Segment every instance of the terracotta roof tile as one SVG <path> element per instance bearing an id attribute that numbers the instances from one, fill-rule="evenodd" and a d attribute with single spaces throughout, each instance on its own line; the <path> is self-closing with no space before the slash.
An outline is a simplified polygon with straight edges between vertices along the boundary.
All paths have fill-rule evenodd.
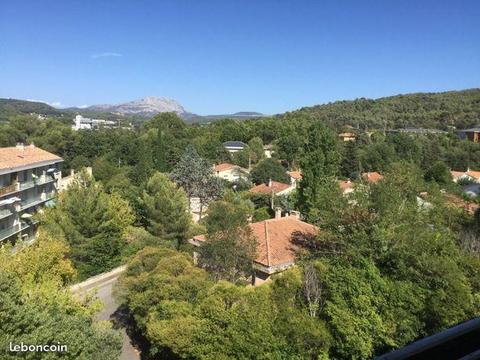
<path id="1" fill-rule="evenodd" d="M 288 175 L 293 178 L 297 180 L 300 180 L 302 177 L 302 175 L 300 171 L 291 171 L 286 173 L 288 174 Z"/>
<path id="2" fill-rule="evenodd" d="M 215 165 L 215 170 L 216 172 L 220 172 L 224 171 L 237 167 L 236 165 L 228 163 L 220 163 L 222 164 Z"/>
<path id="3" fill-rule="evenodd" d="M 249 190 L 249 192 L 253 193 L 262 194 L 271 194 L 272 192 L 275 194 L 285 190 L 291 187 L 291 185 L 282 183 L 275 181 L 271 181 L 271 186 L 270 186 L 266 184 L 261 184 L 254 187 Z"/>
<path id="4" fill-rule="evenodd" d="M 317 233 L 317 227 L 299 220 L 293 216 L 289 216 L 278 219 L 271 219 L 251 224 L 250 226 L 258 243 L 257 248 L 257 255 L 256 262 L 262 265 L 271 266 L 293 263 L 295 258 L 295 252 L 298 248 L 291 243 L 293 233 L 298 231 L 311 234 Z"/>
<path id="5" fill-rule="evenodd" d="M 465 175 L 465 172 L 455 171 L 450 171 L 451 174 L 454 179 L 457 178 L 461 177 Z"/>
<path id="6" fill-rule="evenodd" d="M 62 161 L 62 158 L 55 155 L 32 145 L 29 145 L 21 147 L 19 146 L 13 147 L 8 147 L 0 148 L 0 170 L 9 169 L 13 169 L 19 167 L 26 166 L 49 161 L 55 162 Z"/>
<path id="7" fill-rule="evenodd" d="M 295 258 L 295 252 L 298 248 L 291 242 L 292 236 L 294 232 L 299 232 L 311 234 L 316 234 L 318 230 L 315 226 L 302 221 L 293 216 L 289 216 L 278 219 L 271 219 L 250 224 L 249 225 L 257 242 L 257 255 L 256 262 L 267 267 L 293 263 Z M 206 240 L 205 235 L 199 235 L 192 238 L 200 243 Z"/>
<path id="8" fill-rule="evenodd" d="M 480 171 L 467 171 L 466 174 L 471 177 L 476 178 L 474 179 L 480 180 Z"/>
<path id="9" fill-rule="evenodd" d="M 366 172 L 361 174 L 362 178 L 363 179 L 370 183 L 377 183 L 377 182 L 382 180 L 383 178 L 383 177 L 380 173 L 376 172 Z"/>
<path id="10" fill-rule="evenodd" d="M 339 187 L 344 191 L 350 189 L 352 189 L 354 185 L 350 180 L 345 181 L 341 180 L 339 180 L 338 183 Z"/>

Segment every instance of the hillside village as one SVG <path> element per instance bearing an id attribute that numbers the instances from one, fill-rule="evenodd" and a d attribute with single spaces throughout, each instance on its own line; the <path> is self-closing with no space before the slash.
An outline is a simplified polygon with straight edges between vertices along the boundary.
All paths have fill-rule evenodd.
<path id="1" fill-rule="evenodd" d="M 14 117 L 0 131 L 0 255 L 5 268 L 43 266 L 37 255 L 48 258 L 50 281 L 33 282 L 19 273 L 12 284 L 24 279 L 24 291 L 34 291 L 42 302 L 45 289 L 59 294 L 68 286 L 116 272 L 116 291 L 121 293 L 120 305 L 128 311 L 134 331 L 144 337 L 149 350 L 136 343 L 135 351 L 200 359 L 212 353 L 239 353 L 254 359 L 259 354 L 301 354 L 301 359 L 333 354 L 334 358 L 347 359 L 354 352 L 362 359 L 405 345 L 423 334 L 432 334 L 478 313 L 474 299 L 480 292 L 476 281 L 479 233 L 480 148 L 474 127 L 461 136 L 451 131 L 359 129 L 349 125 L 334 128 L 312 118 L 265 119 L 241 121 L 225 119 L 205 126 L 188 125 L 174 113 L 160 113 L 140 126 L 95 125 L 78 119 L 78 128 L 54 118 Z M 115 330 L 91 330 L 94 337 L 111 339 L 107 352 L 118 352 Z M 94 311 L 75 294 L 66 300 L 77 312 Z M 415 310 L 398 292 L 399 285 L 417 303 Z M 247 337 L 249 346 L 239 345 L 233 340 L 238 332 Z M 373 331 L 364 327 L 362 320 L 379 324 Z M 192 327 L 201 332 L 213 331 L 212 337 L 199 337 Z M 223 335 L 229 339 L 222 349 L 216 340 Z M 86 328 L 95 329 L 96 319 L 90 316 Z M 407 317 L 411 324 L 397 324 L 395 318 Z M 370 318 L 365 319 L 365 309 L 375 309 Z M 369 300 L 367 305 L 357 303 L 359 296 Z M 384 307 L 395 300 L 399 306 Z M 301 345 L 310 338 L 311 347 Z M 248 329 L 237 329 L 242 324 L 248 324 Z M 359 330 L 359 338 L 349 340 Z M 343 330 L 346 322 L 352 330 Z"/>

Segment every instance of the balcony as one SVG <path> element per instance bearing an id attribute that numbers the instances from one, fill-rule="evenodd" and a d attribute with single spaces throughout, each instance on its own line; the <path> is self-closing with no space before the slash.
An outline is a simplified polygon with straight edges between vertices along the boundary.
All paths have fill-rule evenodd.
<path id="1" fill-rule="evenodd" d="M 22 202 L 21 205 L 21 211 L 23 211 L 28 208 L 38 205 L 54 198 L 55 194 L 55 192 L 49 192 L 51 193 L 46 193 L 46 194 L 39 197 L 32 198 Z"/>
<path id="2" fill-rule="evenodd" d="M 0 196 L 17 192 L 32 188 L 41 185 L 56 181 L 55 175 L 48 174 L 44 176 L 39 176 L 36 180 L 32 180 L 24 182 L 16 182 L 4 187 L 0 188 Z"/>
<path id="3" fill-rule="evenodd" d="M 28 224 L 23 223 L 3 230 L 0 230 L 0 241 L 2 241 L 28 228 L 29 226 Z"/>
<path id="4" fill-rule="evenodd" d="M 13 214 L 13 211 L 9 209 L 0 209 L 0 219 L 1 219 L 5 218 Z"/>
<path id="5" fill-rule="evenodd" d="M 33 180 L 26 182 L 24 182 L 20 183 L 20 190 L 24 190 L 27 189 L 32 188 L 35 186 L 43 185 L 44 184 L 55 181 L 55 178 L 49 175 L 45 175 L 47 176 L 41 176 L 36 179 L 37 180 Z"/>
<path id="6" fill-rule="evenodd" d="M 0 196 L 14 192 L 18 191 L 18 183 L 12 183 L 12 184 L 0 188 Z"/>

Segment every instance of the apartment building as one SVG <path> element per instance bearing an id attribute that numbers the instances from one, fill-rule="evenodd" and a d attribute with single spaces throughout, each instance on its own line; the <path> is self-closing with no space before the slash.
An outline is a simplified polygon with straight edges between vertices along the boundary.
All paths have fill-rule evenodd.
<path id="1" fill-rule="evenodd" d="M 32 217 L 38 209 L 53 199 L 57 191 L 58 182 L 61 177 L 59 166 L 63 159 L 53 154 L 32 145 L 18 144 L 14 147 L 0 148 L 0 246 L 8 241 L 14 241 L 18 239 L 31 240 L 35 234 L 35 222 Z"/>

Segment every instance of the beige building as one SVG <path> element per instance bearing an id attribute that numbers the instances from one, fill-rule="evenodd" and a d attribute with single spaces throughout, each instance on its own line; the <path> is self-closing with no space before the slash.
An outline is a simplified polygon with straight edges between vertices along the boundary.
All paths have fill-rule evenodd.
<path id="1" fill-rule="evenodd" d="M 215 176 L 228 181 L 233 182 L 239 181 L 239 180 L 248 178 L 248 170 L 236 165 L 228 163 L 223 163 L 214 166 L 214 170 Z"/>
<path id="2" fill-rule="evenodd" d="M 33 239 L 35 235 L 35 222 L 33 215 L 44 205 L 51 204 L 58 190 L 58 183 L 61 178 L 59 166 L 63 159 L 53 154 L 32 145 L 18 144 L 14 147 L 0 148 L 0 245 L 8 241 L 14 241 L 18 239 L 27 240 Z"/>

